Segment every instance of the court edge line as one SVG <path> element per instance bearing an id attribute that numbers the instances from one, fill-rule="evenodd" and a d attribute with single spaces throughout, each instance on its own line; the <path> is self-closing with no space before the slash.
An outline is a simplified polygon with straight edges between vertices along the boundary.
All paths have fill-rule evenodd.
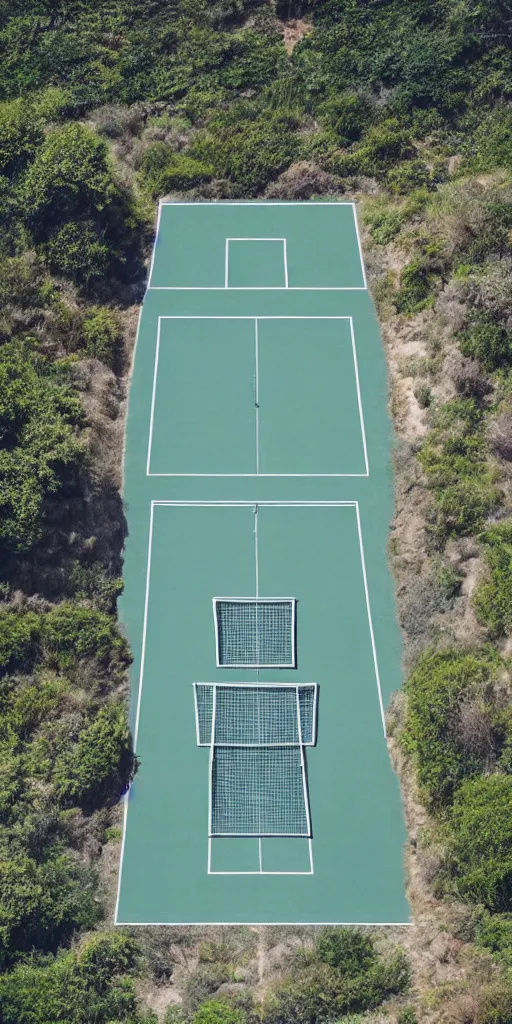
<path id="1" fill-rule="evenodd" d="M 353 201 L 319 202 L 312 203 L 311 201 L 269 201 L 263 200 L 257 201 L 210 201 L 206 200 L 202 201 L 179 201 L 173 202 L 171 201 L 159 200 L 159 206 L 191 206 L 195 207 L 202 206 L 214 207 L 237 206 L 276 206 L 280 207 L 287 206 L 293 206 L 323 208 L 346 207 L 355 205 Z"/>
<path id="2" fill-rule="evenodd" d="M 255 414 L 256 446 L 256 475 L 259 475 L 259 390 L 259 341 L 258 318 L 256 317 L 254 321 L 255 333 Z"/>
<path id="3" fill-rule="evenodd" d="M 366 603 L 374 665 L 383 730 L 385 740 L 387 740 L 386 722 L 381 687 L 380 675 L 372 620 L 371 609 L 367 577 L 359 507 L 359 503 L 356 501 L 356 516 L 359 540 L 360 552 Z"/>
<path id="4" fill-rule="evenodd" d="M 353 317 L 349 317 L 349 323 L 352 346 L 354 367 L 356 383 L 357 399 L 359 412 L 361 433 L 362 437 L 364 458 L 366 470 L 366 477 L 370 476 L 365 425 L 364 418 L 360 385 L 357 351 L 353 321 Z"/>
<path id="5" fill-rule="evenodd" d="M 194 921 L 180 922 L 176 921 L 124 922 L 115 922 L 116 925 L 124 927 L 160 927 L 164 926 L 185 927 L 194 927 L 203 926 L 215 927 L 220 926 L 233 927 L 241 925 L 249 926 L 257 924 L 264 927 L 281 926 L 300 926 L 323 927 L 328 926 L 365 928 L 384 927 L 416 927 L 415 921 L 399 922 L 341 922 L 336 920 L 319 922 L 306 921 L 256 922 L 252 920 L 246 922 L 240 921 L 232 922 Z"/>
<path id="6" fill-rule="evenodd" d="M 146 574 L 146 589 L 144 607 L 143 627 L 141 651 L 141 661 L 139 673 L 135 725 L 134 729 L 133 752 L 136 753 L 141 704 L 144 670 L 147 626 L 149 602 L 152 546 L 154 511 L 154 505 L 151 501 Z M 131 787 L 124 797 L 123 831 L 119 865 L 118 886 L 114 919 L 114 923 L 118 924 L 118 908 L 120 899 L 127 827 L 128 805 Z"/>
<path id="7" fill-rule="evenodd" d="M 321 479 L 342 478 L 366 478 L 370 475 L 364 419 L 360 387 L 356 340 L 352 316 L 276 316 L 266 315 L 254 317 L 245 315 L 237 316 L 164 315 L 158 317 L 157 338 L 154 369 L 146 470 L 146 478 L 251 478 L 260 477 L 277 478 L 317 478 Z M 161 320 L 254 320 L 255 324 L 256 402 L 256 422 L 257 470 L 256 474 L 208 473 L 150 473 L 150 467 L 153 438 L 161 331 Z M 259 474 L 259 359 L 258 320 L 302 320 L 345 320 L 349 321 L 360 424 L 366 473 L 311 474 Z"/>
<path id="8" fill-rule="evenodd" d="M 274 286 L 231 286 L 225 285 L 223 286 L 148 286 L 147 290 L 197 291 L 199 292 L 208 291 L 229 291 L 233 290 L 242 291 L 276 291 L 280 290 L 293 291 L 368 291 L 366 286 Z"/>
<path id="9" fill-rule="evenodd" d="M 146 290 L 150 290 L 151 286 L 151 281 L 154 267 L 156 251 L 157 244 L 159 236 L 161 219 L 162 209 L 162 205 L 163 204 L 159 203 L 155 233 L 152 253 L 148 278 L 148 282 Z"/>
<path id="10" fill-rule="evenodd" d="M 150 469 L 153 437 L 154 421 L 154 417 L 156 402 L 156 393 L 158 374 L 160 344 L 161 332 L 161 319 L 159 316 L 158 320 L 153 379 L 150 418 L 146 467 L 146 476 L 151 476 Z"/>
<path id="11" fill-rule="evenodd" d="M 356 205 L 355 203 L 351 203 L 353 211 L 354 221 L 356 233 L 359 252 L 360 263 L 364 285 L 364 286 L 367 291 L 367 283 L 366 272 L 364 263 L 362 246 L 361 241 L 358 222 Z"/>

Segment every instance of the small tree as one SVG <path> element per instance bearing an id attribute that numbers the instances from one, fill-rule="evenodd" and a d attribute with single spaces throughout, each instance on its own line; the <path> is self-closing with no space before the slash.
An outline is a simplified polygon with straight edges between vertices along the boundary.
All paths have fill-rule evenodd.
<path id="1" fill-rule="evenodd" d="M 512 776 L 493 775 L 466 781 L 456 795 L 446 831 L 448 847 L 450 873 L 459 894 L 485 906 L 492 911 L 512 911 Z"/>
<path id="2" fill-rule="evenodd" d="M 91 724 L 80 733 L 77 744 L 70 751 L 66 751 L 56 762 L 54 777 L 59 798 L 65 805 L 77 804 L 87 809 L 101 806 L 107 799 L 119 798 L 135 773 L 136 765 L 124 705 L 113 704 L 99 712 Z"/>

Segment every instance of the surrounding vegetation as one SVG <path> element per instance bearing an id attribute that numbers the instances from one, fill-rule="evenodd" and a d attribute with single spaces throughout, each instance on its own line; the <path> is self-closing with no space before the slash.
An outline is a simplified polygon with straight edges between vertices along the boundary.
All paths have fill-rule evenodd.
<path id="1" fill-rule="evenodd" d="M 512 14 L 508 0 L 121 0 L 0 0 L 0 1018 L 7 1024 L 144 1024 L 241 1024 L 386 1019 L 405 1024 L 444 1018 L 464 1024 L 512 1024 L 512 715 L 510 664 L 512 624 Z M 397 512 L 390 547 L 406 648 L 407 682 L 390 715 L 391 748 L 402 782 L 408 814 L 410 895 L 417 927 L 401 940 L 348 930 L 254 932 L 242 929 L 206 936 L 175 929 L 115 933 L 110 926 L 119 834 L 119 800 L 137 769 L 127 724 L 129 650 L 116 621 L 125 528 L 120 492 L 123 416 L 136 310 L 141 298 L 157 198 L 182 195 L 214 199 L 263 196 L 281 199 L 356 197 L 360 202 L 366 258 L 389 355 L 392 409 L 396 427 Z"/>

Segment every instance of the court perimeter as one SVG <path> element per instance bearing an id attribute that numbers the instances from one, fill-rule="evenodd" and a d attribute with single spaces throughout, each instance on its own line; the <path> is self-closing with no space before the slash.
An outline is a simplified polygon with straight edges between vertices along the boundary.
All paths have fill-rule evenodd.
<path id="1" fill-rule="evenodd" d="M 385 549 L 393 502 L 385 362 L 366 282 L 353 204 L 303 203 L 162 204 L 148 288 L 141 316 L 130 398 L 125 461 L 125 492 L 128 526 L 122 617 L 134 652 L 132 719 L 140 768 L 126 802 L 116 923 L 121 924 L 282 923 L 407 924 L 403 873 L 404 832 L 398 786 L 386 748 L 384 710 L 390 693 L 400 685 L 400 647 Z"/>

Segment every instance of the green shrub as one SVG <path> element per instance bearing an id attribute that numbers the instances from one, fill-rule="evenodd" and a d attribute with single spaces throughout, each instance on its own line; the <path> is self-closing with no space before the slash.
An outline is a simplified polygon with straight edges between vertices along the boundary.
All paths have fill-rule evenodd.
<path id="1" fill-rule="evenodd" d="M 482 527 L 486 518 L 500 503 L 501 493 L 495 484 L 494 470 L 488 466 L 484 428 L 485 424 L 483 412 L 478 402 L 473 398 L 460 397 L 437 407 L 435 423 L 419 454 L 419 459 L 435 496 L 435 504 L 431 520 L 431 531 L 438 542 L 443 544 L 449 536 L 468 535 Z"/>
<path id="2" fill-rule="evenodd" d="M 471 162 L 481 168 L 491 169 L 502 167 L 512 168 L 512 114 L 508 107 L 498 108 L 491 112 L 486 118 L 481 119 L 478 127 L 470 141 L 471 151 Z M 473 153 L 476 147 L 476 155 Z"/>
<path id="3" fill-rule="evenodd" d="M 56 762 L 54 776 L 59 799 L 66 805 L 78 805 L 88 810 L 101 806 L 107 799 L 118 799 L 133 777 L 136 766 L 124 705 L 113 704 L 100 711 L 92 723 L 79 734 L 76 745 L 70 748 Z"/>
<path id="4" fill-rule="evenodd" d="M 49 661 L 64 670 L 70 667 L 83 657 L 95 658 L 97 662 L 107 667 L 111 664 L 119 663 L 125 666 L 129 663 L 129 655 L 126 641 L 119 631 L 115 621 L 112 617 L 100 611 L 67 602 L 62 602 L 45 615 L 43 623 L 43 642 Z"/>
<path id="5" fill-rule="evenodd" d="M 24 195 L 26 219 L 37 240 L 45 239 L 53 230 L 55 223 L 61 224 L 79 217 L 87 217 L 100 212 L 116 198 L 116 189 L 111 172 L 106 144 L 91 131 L 80 124 L 70 123 L 50 133 L 38 151 L 36 158 L 30 166 L 24 179 Z"/>
<path id="6" fill-rule="evenodd" d="M 510 635 L 512 628 L 512 524 L 507 522 L 492 527 L 479 537 L 485 546 L 485 572 L 474 593 L 474 603 L 478 620 L 487 627 L 491 636 L 496 637 Z"/>
<path id="7" fill-rule="evenodd" d="M 384 178 L 391 167 L 401 161 L 413 158 L 416 154 L 409 132 L 401 127 L 398 119 L 390 118 L 379 123 L 370 128 L 366 133 L 360 144 L 356 145 L 352 152 L 341 159 L 337 172 L 341 175 L 345 174 L 359 173 L 380 178 Z"/>
<path id="8" fill-rule="evenodd" d="M 512 776 L 493 775 L 466 781 L 456 795 L 446 830 L 449 873 L 458 894 L 463 897 L 482 904 L 492 911 L 504 912 L 512 910 Z"/>
<path id="9" fill-rule="evenodd" d="M 156 198 L 172 191 L 185 191 L 196 187 L 213 177 L 213 171 L 206 164 L 183 153 L 177 153 L 164 142 L 155 142 L 145 151 L 141 165 L 141 175 L 147 182 L 153 197 Z"/>
<path id="10" fill-rule="evenodd" d="M 386 187 L 392 194 L 405 195 L 417 189 L 431 187 L 432 181 L 430 172 L 426 164 L 421 160 L 411 160 L 389 170 L 386 176 Z"/>
<path id="11" fill-rule="evenodd" d="M 121 1020 L 127 1024 L 137 1024 L 135 991 L 129 975 L 135 968 L 138 951 L 135 941 L 127 936 L 111 934 L 107 936 L 97 936 L 81 946 L 79 951 L 61 952 L 55 959 L 29 960 L 16 966 L 12 971 L 0 976 L 0 996 L 3 1024 L 77 1024 L 93 1020 L 95 1024 L 116 1024 Z"/>
<path id="12" fill-rule="evenodd" d="M 377 956 L 371 938 L 354 929 L 342 928 L 324 929 L 317 940 L 314 949 L 315 959 L 339 970 L 347 977 L 353 977 L 367 971 L 376 962 Z"/>
<path id="13" fill-rule="evenodd" d="M 31 670 L 39 650 L 41 630 L 41 619 L 37 614 L 27 611 L 20 611 L 10 609 L 0 609 L 0 674 L 14 672 L 27 672 Z"/>
<path id="14" fill-rule="evenodd" d="M 109 246 L 101 239 L 92 221 L 79 222 L 70 221 L 59 228 L 47 238 L 41 249 L 52 272 L 71 278 L 78 284 L 88 285 L 92 280 L 102 277 L 106 272 L 111 256 Z"/>
<path id="15" fill-rule="evenodd" d="M 366 96 L 355 93 L 346 92 L 336 95 L 332 95 L 325 101 L 317 107 L 315 112 L 321 124 L 331 130 L 337 138 L 339 144 L 345 145 L 358 140 L 372 119 L 373 109 L 371 102 Z"/>
<path id="16" fill-rule="evenodd" d="M 59 855 L 40 864 L 30 857 L 5 850 L 0 858 L 0 964 L 5 967 L 17 951 L 30 952 L 34 946 L 42 950 L 56 950 L 61 942 L 67 940 L 75 929 L 92 927 L 98 917 L 98 907 L 94 900 L 95 875 L 90 870 L 80 866 L 67 855 Z"/>
<path id="17" fill-rule="evenodd" d="M 36 354 L 31 344 L 9 343 L 0 348 L 0 509 L 0 546 L 4 559 L 9 555 L 29 551 L 42 535 L 46 515 L 51 507 L 51 501 L 65 489 L 69 492 L 76 486 L 79 472 L 85 461 L 84 446 L 77 433 L 84 417 L 76 390 L 70 386 L 69 372 L 65 366 L 55 366 Z"/>
<path id="18" fill-rule="evenodd" d="M 431 389 L 426 383 L 419 383 L 414 390 L 414 395 L 421 409 L 429 408 L 432 403 L 433 398 Z"/>
<path id="19" fill-rule="evenodd" d="M 428 651 L 422 655 L 415 669 L 406 681 L 407 711 L 401 741 L 406 751 L 413 756 L 418 782 L 426 799 L 436 805 L 448 803 L 464 779 L 483 771 L 493 752 L 497 757 L 505 738 L 500 720 L 493 721 L 493 708 L 486 706 L 484 696 L 496 674 L 499 662 L 488 653 L 455 651 L 449 649 L 436 653 Z M 460 718 L 461 709 L 467 709 L 472 705 L 473 714 L 480 724 L 480 729 L 464 729 L 464 720 Z"/>
<path id="20" fill-rule="evenodd" d="M 227 1003 L 219 1000 L 206 1000 L 195 1013 L 192 1019 L 192 1024 L 243 1024 L 245 1017 L 242 1011 L 231 1006 Z"/>
<path id="21" fill-rule="evenodd" d="M 288 167 L 298 152 L 299 144 L 295 131 L 298 125 L 295 118 L 281 113 L 268 113 L 256 116 L 249 120 L 241 116 L 237 119 L 235 106 L 228 117 L 220 117 L 211 121 L 206 132 L 202 133 L 189 148 L 190 155 L 204 165 L 211 166 L 216 177 L 226 178 L 251 195 L 256 194 Z"/>
<path id="22" fill-rule="evenodd" d="M 122 334 L 121 326 L 118 314 L 113 310 L 106 307 L 91 307 L 83 320 L 82 331 L 87 356 L 95 358 L 103 362 L 112 369 L 117 368 L 120 362 Z"/>
<path id="23" fill-rule="evenodd" d="M 436 495 L 435 515 L 432 532 L 441 543 L 450 536 L 470 536 L 480 529 L 489 515 L 498 508 L 502 498 L 502 493 L 492 482 L 487 472 L 482 480 L 472 479 L 461 480 L 459 483 L 440 487 Z"/>
<path id="24" fill-rule="evenodd" d="M 23 99 L 17 99 L 10 102 L 0 104 L 0 173 L 9 176 L 21 170 L 33 157 L 44 138 L 42 119 L 35 113 L 34 108 Z"/>
<path id="25" fill-rule="evenodd" d="M 460 334 L 459 338 L 461 350 L 464 355 L 477 359 L 486 370 L 491 371 L 504 367 L 508 367 L 512 362 L 512 334 L 501 324 L 493 322 L 490 317 L 482 315 L 473 318 L 471 325 Z"/>
<path id="26" fill-rule="evenodd" d="M 476 944 L 482 948 L 487 949 L 499 959 L 505 959 L 509 962 L 512 961 L 512 915 L 507 914 L 503 915 L 492 915 L 486 914 L 483 919 L 479 923 L 476 934 Z"/>
<path id="27" fill-rule="evenodd" d="M 318 1022 L 335 1020 L 348 1014 L 358 1013 L 377 1008 L 390 994 L 398 994 L 409 988 L 410 972 L 406 957 L 401 950 L 397 950 L 393 957 L 387 962 L 379 958 L 355 975 L 346 975 L 340 970 L 318 961 L 305 970 L 295 972 L 293 978 L 275 988 L 268 996 L 263 1011 L 264 1020 L 270 1024 L 276 1024 L 285 1020 L 294 1024 L 308 1024 L 312 1021 Z"/>
<path id="28" fill-rule="evenodd" d="M 428 261 L 419 256 L 402 269 L 400 276 L 400 289 L 393 301 L 397 312 L 408 315 L 412 315 L 431 305 L 433 300 L 433 290 L 436 280 L 435 275 L 433 275 Z"/>

